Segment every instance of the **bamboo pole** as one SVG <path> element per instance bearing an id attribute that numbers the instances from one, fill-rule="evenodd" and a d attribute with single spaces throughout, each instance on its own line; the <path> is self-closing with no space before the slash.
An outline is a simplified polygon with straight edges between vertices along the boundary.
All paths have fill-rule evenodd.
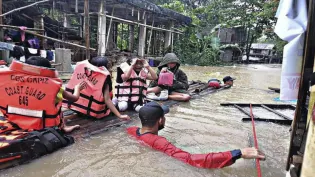
<path id="1" fill-rule="evenodd" d="M 111 29 L 112 23 L 112 21 L 113 17 L 112 19 L 111 17 L 110 22 L 107 35 L 105 48 L 105 52 L 106 54 L 106 50 L 108 46 L 108 42 Z M 113 16 L 115 8 L 116 7 L 113 7 L 112 12 L 112 16 Z"/>
<path id="2" fill-rule="evenodd" d="M 90 45 L 90 39 L 89 24 L 89 0 L 85 0 L 84 2 L 84 6 L 85 20 L 85 35 L 86 51 L 86 59 L 90 59 L 90 49 L 89 51 Z"/>
<path id="3" fill-rule="evenodd" d="M 0 24 L 0 28 L 8 28 L 15 29 L 19 30 L 19 27 L 18 26 L 4 25 Z M 27 28 L 27 30 L 34 31 L 44 31 L 44 29 L 32 28 Z"/>
<path id="4" fill-rule="evenodd" d="M 147 52 L 148 56 L 149 54 L 151 41 L 153 30 L 154 22 L 154 18 L 153 20 L 150 33 L 148 45 Z"/>
<path id="5" fill-rule="evenodd" d="M 78 0 L 75 0 L 75 12 L 78 13 Z"/>
<path id="6" fill-rule="evenodd" d="M 118 17 L 114 17 L 113 15 L 107 15 L 105 16 L 111 19 L 113 19 L 118 22 L 124 22 L 128 24 L 134 24 L 139 26 L 143 26 L 151 28 L 151 26 L 149 25 L 144 24 L 139 22 L 135 22 L 130 20 L 123 19 Z M 175 28 L 171 28 L 170 30 L 162 28 L 154 27 L 152 28 L 158 31 L 166 31 L 175 33 L 180 34 L 184 33 L 180 30 Z M 88 14 L 93 15 L 97 15 L 100 13 L 96 12 L 91 12 Z M 67 14 L 68 16 L 75 15 L 77 14 Z M 174 31 L 175 30 L 177 31 Z"/>
<path id="7" fill-rule="evenodd" d="M 72 46 L 85 49 L 87 48 L 84 46 L 72 43 L 63 41 L 58 39 L 53 38 L 46 36 L 41 35 L 31 31 L 27 30 L 26 30 L 23 32 L 34 35 L 35 36 L 41 37 L 47 39 L 57 42 Z M 19 27 L 15 26 L 10 26 L 6 25 L 6 28 L 19 29 Z M 91 48 L 89 49 L 94 51 L 97 49 Z"/>
<path id="8" fill-rule="evenodd" d="M 0 16 L 1 14 L 0 19 L 0 25 L 4 24 L 3 23 L 2 12 L 2 0 L 0 0 Z M 1 27 L 0 32 L 0 41 L 4 41 L 3 38 L 4 38 L 3 34 L 3 30 Z"/>
<path id="9" fill-rule="evenodd" d="M 30 4 L 26 6 L 15 9 L 0 15 L 0 17 L 2 17 L 12 13 L 18 11 L 31 7 L 37 4 L 38 4 L 50 1 L 51 0 L 42 0 L 44 1 L 39 1 L 32 4 Z"/>
<path id="10" fill-rule="evenodd" d="M 309 71 L 313 71 L 314 61 L 314 52 L 315 46 L 314 42 L 315 34 L 315 22 L 314 24 L 315 16 L 315 2 L 314 0 L 310 0 L 309 2 L 308 9 L 308 17 L 307 32 L 306 37 L 304 43 L 304 54 L 302 59 L 301 76 L 299 84 L 298 99 L 294 118 L 292 124 L 292 128 L 290 140 L 289 152 L 288 154 L 286 170 L 290 170 L 290 163 L 292 160 L 293 155 L 296 153 L 296 147 L 297 147 L 294 142 L 295 139 L 300 138 L 297 134 L 296 132 L 299 128 L 298 124 L 302 123 L 307 122 L 307 120 L 303 120 L 304 109 L 306 101 L 307 93 L 309 89 L 309 84 L 308 86 L 309 79 L 310 78 L 305 76 L 307 76 Z M 302 163 L 305 164 L 305 161 Z M 310 111 L 312 110 L 307 110 Z"/>
<path id="11" fill-rule="evenodd" d="M 307 131 L 307 137 L 305 146 L 305 150 L 303 160 L 301 172 L 301 177 L 310 177 L 314 176 L 315 170 L 314 166 L 315 164 L 315 127 L 314 122 L 315 124 L 314 109 L 314 97 L 315 87 L 314 84 L 311 88 L 311 92 L 309 101 L 309 105 L 306 130 Z M 315 65 L 314 52 L 315 44 L 314 46 L 315 26 L 315 22 L 314 24 L 315 16 L 315 2 L 314 0 L 310 0 L 308 6 L 309 7 L 308 12 L 308 21 L 307 36 L 305 40 L 306 41 L 305 58 L 305 63 L 303 63 L 303 67 L 304 66 L 312 67 L 312 71 L 315 71 Z M 308 89 L 308 84 L 304 80 L 305 90 Z M 301 76 L 300 86 L 301 86 L 303 82 L 303 81 Z M 306 96 L 306 90 L 304 93 L 305 93 Z M 311 68 L 306 68 L 309 69 Z"/>
<path id="12" fill-rule="evenodd" d="M 115 19 L 119 21 L 125 22 L 131 24 L 135 24 L 139 26 L 150 27 L 152 26 L 148 25 L 142 23 L 136 22 L 129 20 L 124 19 L 112 16 L 113 15 L 106 15 L 106 17 L 113 19 Z M 182 34 L 181 32 L 177 32 L 172 30 L 164 29 L 165 28 L 151 27 L 154 29 L 160 31 L 174 32 L 175 33 Z"/>

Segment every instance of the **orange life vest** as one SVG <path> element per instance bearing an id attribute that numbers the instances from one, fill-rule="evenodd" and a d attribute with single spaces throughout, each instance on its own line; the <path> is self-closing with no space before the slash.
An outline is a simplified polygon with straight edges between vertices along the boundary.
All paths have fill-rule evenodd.
<path id="1" fill-rule="evenodd" d="M 46 128 L 36 131 L 29 132 L 21 130 L 10 131 L 0 134 L 0 170 L 28 162 L 33 159 L 39 158 L 39 157 L 55 151 L 61 148 L 69 145 L 75 142 L 73 138 L 62 133 L 58 127 L 49 127 L 51 128 Z"/>
<path id="2" fill-rule="evenodd" d="M 98 119 L 103 118 L 109 115 L 110 111 L 107 107 L 104 101 L 103 88 L 106 79 L 110 74 L 105 67 L 96 67 L 88 62 L 90 61 L 86 60 L 81 62 L 78 62 L 76 66 L 73 74 L 69 82 L 66 87 L 66 91 L 73 92 L 75 86 L 83 81 L 87 81 L 87 88 L 80 92 L 80 97 L 78 101 L 74 103 L 72 103 L 66 100 L 63 100 L 63 106 L 91 117 L 98 118 Z"/>
<path id="3" fill-rule="evenodd" d="M 148 73 L 145 69 L 142 69 L 139 74 L 138 76 L 134 70 L 133 70 L 131 74 L 129 79 L 121 84 L 119 84 L 115 87 L 116 89 L 116 96 L 119 101 L 126 101 L 130 103 L 134 103 L 141 104 L 143 103 L 144 98 L 146 98 L 147 87 L 146 80 Z"/>
<path id="4" fill-rule="evenodd" d="M 61 102 L 56 104 L 56 97 L 62 85 L 62 81 L 57 76 L 57 72 L 53 69 L 52 69 L 30 65 L 14 60 L 13 61 L 9 68 L 5 67 L 0 68 L 0 109 L 8 121 L 12 122 L 22 129 L 33 129 L 37 130 L 47 127 L 59 126 L 60 122 L 60 114 Z"/>

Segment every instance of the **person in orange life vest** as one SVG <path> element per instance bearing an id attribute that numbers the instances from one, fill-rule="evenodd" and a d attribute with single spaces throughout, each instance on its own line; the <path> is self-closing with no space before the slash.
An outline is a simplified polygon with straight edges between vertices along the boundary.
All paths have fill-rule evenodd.
<path id="1" fill-rule="evenodd" d="M 157 76 L 158 74 L 159 77 L 160 73 L 171 71 L 174 75 L 173 84 L 174 85 L 170 86 L 159 85 L 157 81 L 156 80 L 151 82 L 147 92 L 148 92 L 147 98 L 155 100 L 165 100 L 167 99 L 179 101 L 188 101 L 192 98 L 191 97 L 187 92 L 187 91 L 189 87 L 187 75 L 180 69 L 179 70 L 180 65 L 180 61 L 178 57 L 173 53 L 167 53 L 163 58 L 161 62 L 158 67 Z M 154 94 L 159 94 L 160 93 L 159 97 L 158 97 Z"/>
<path id="2" fill-rule="evenodd" d="M 118 100 L 118 107 L 120 111 L 124 111 L 128 109 L 128 108 L 130 104 L 132 108 L 137 111 L 141 108 L 144 103 L 144 99 L 146 96 L 146 88 L 147 90 L 146 80 L 156 80 L 157 76 L 155 72 L 150 66 L 146 60 L 136 58 L 131 61 L 130 67 L 127 63 L 123 63 L 120 68 L 121 68 L 124 74 L 120 75 L 123 81 L 123 83 L 116 86 L 117 90 L 116 96 Z M 132 90 L 130 90 L 130 85 L 131 87 Z"/>
<path id="3" fill-rule="evenodd" d="M 160 151 L 170 156 L 196 167 L 203 168 L 222 168 L 233 164 L 236 160 L 241 158 L 248 159 L 255 159 L 257 158 L 265 160 L 265 156 L 259 151 L 255 148 L 247 148 L 234 150 L 223 152 L 212 153 L 202 154 L 193 154 L 184 151 L 171 144 L 167 139 L 163 137 L 158 135 L 158 131 L 164 128 L 166 120 L 164 115 L 169 112 L 169 108 L 165 106 L 161 106 L 155 102 L 150 102 L 145 105 L 139 110 L 139 116 L 141 121 L 142 127 L 133 127 L 127 128 L 127 133 L 138 140 L 148 145 L 152 148 L 156 150 Z"/>
<path id="4" fill-rule="evenodd" d="M 56 94 L 56 99 L 55 103 L 63 102 L 61 101 L 64 99 L 66 99 L 71 102 L 76 102 L 79 98 L 80 94 L 80 90 L 81 91 L 86 88 L 86 82 L 83 81 L 75 86 L 74 92 L 72 95 L 71 93 L 66 91 L 61 87 L 57 95 Z M 50 64 L 49 60 L 46 59 L 42 57 L 33 56 L 33 57 L 28 58 L 26 61 L 27 64 L 31 65 L 44 67 L 49 68 L 51 68 L 51 64 Z M 79 125 L 70 126 L 66 126 L 65 121 L 67 120 L 63 120 L 63 125 L 62 123 L 61 128 L 66 132 L 70 132 L 79 127 Z M 61 117 L 63 118 L 62 114 L 61 112 Z"/>
<path id="5" fill-rule="evenodd" d="M 108 67 L 111 66 L 107 59 L 107 58 L 99 56 L 100 57 L 95 57 L 90 60 L 86 60 L 81 62 L 78 62 L 73 75 L 65 89 L 71 90 L 70 86 L 82 79 L 86 80 L 88 86 L 86 90 L 82 92 L 80 97 L 77 102 L 70 105 L 64 101 L 64 106 L 76 112 L 80 115 L 82 115 L 99 119 L 107 117 L 111 112 L 121 119 L 130 119 L 129 115 L 122 115 L 116 108 L 113 104 L 111 98 L 110 94 L 112 90 L 112 83 L 110 73 L 108 70 Z M 85 73 L 86 75 L 86 69 L 91 71 L 90 73 L 91 75 L 87 77 L 83 77 L 78 78 L 78 74 Z M 68 118 L 73 118 L 78 115 L 72 115 Z M 86 99 L 90 100 L 87 103 Z M 87 104 L 90 102 L 91 100 L 91 104 Z"/>

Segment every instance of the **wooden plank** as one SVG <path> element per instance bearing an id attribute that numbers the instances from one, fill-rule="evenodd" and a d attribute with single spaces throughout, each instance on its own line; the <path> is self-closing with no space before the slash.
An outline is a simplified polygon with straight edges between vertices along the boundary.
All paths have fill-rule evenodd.
<path id="1" fill-rule="evenodd" d="M 24 30 L 25 33 L 32 34 L 32 35 L 44 38 L 50 40 L 64 44 L 80 48 L 86 49 L 86 47 L 81 45 L 76 44 L 68 42 L 53 38 L 46 36 L 41 35 L 36 33 L 29 30 Z M 10 28 L 17 29 L 15 28 L 19 29 L 19 27 L 15 26 L 10 27 L 7 25 L 6 24 L 6 28 Z M 94 51 L 97 49 L 91 48 L 90 49 L 90 50 L 94 50 Z"/>
<path id="2" fill-rule="evenodd" d="M 292 124 L 292 120 L 275 119 L 264 118 L 256 118 L 253 120 L 258 121 L 270 122 L 284 125 L 290 125 Z M 251 121 L 251 118 L 242 118 L 242 121 L 247 122 L 247 121 Z"/>
<path id="3" fill-rule="evenodd" d="M 0 27 L 7 29 L 7 28 L 12 29 L 20 30 L 18 26 L 6 25 L 0 24 Z M 34 31 L 44 31 L 44 29 L 34 28 L 27 28 L 27 30 Z"/>
<path id="4" fill-rule="evenodd" d="M 314 24 L 315 16 L 315 4 L 314 0 L 308 0 L 308 17 L 307 32 L 305 40 L 304 50 L 304 54 L 302 60 L 301 76 L 299 84 L 298 99 L 297 105 L 294 118 L 292 124 L 292 129 L 291 133 L 289 150 L 288 155 L 287 161 L 286 170 L 289 170 L 293 155 L 296 154 L 300 147 L 295 146 L 294 143 L 295 139 L 300 139 L 296 132 L 300 123 L 304 123 L 307 121 L 304 116 L 306 112 L 305 108 L 306 102 L 307 93 L 309 90 L 309 79 L 308 74 L 313 72 L 314 68 L 315 42 L 314 43 L 315 35 L 315 22 Z M 305 159 L 302 171 L 302 176 L 306 177 L 307 176 L 314 176 L 315 170 L 314 166 L 315 164 L 314 154 L 309 153 L 312 154 L 313 158 Z M 315 149 L 315 143 L 309 142 L 313 150 Z M 310 101 L 315 96 L 313 92 Z M 309 127 L 309 130 L 313 128 L 314 127 Z M 312 109 L 307 110 L 310 112 Z M 308 139 L 312 139 L 309 136 Z"/>
<path id="5" fill-rule="evenodd" d="M 111 127 L 118 126 L 129 123 L 130 122 L 119 119 L 115 116 L 111 115 L 103 119 L 95 119 L 83 117 L 78 117 L 71 119 L 68 120 L 66 124 L 70 126 L 71 125 L 81 125 L 80 129 L 74 131 L 70 133 L 70 135 L 75 137 L 76 138 L 85 137 L 95 133 L 101 133 L 99 132 L 105 131 L 111 128 Z M 200 98 L 201 94 L 205 95 L 210 94 L 226 89 L 227 88 L 222 88 L 220 89 L 216 89 L 204 90 L 199 94 L 192 94 L 192 99 L 195 99 Z M 170 107 L 178 104 L 181 102 L 170 100 L 166 100 L 168 101 L 161 101 L 160 103 L 166 106 Z M 132 120 L 138 119 L 138 113 L 134 111 L 128 111 L 124 113 L 130 116 Z M 64 115 L 70 116 L 73 112 L 74 111 L 69 110 L 64 110 Z"/>
<path id="6" fill-rule="evenodd" d="M 233 106 L 238 109 L 242 112 L 249 116 L 251 116 L 251 114 L 247 111 L 241 107 L 236 104 L 233 105 Z M 253 115 L 254 118 L 259 118 L 257 117 Z"/>
<path id="7" fill-rule="evenodd" d="M 36 5 L 40 3 L 42 3 L 50 1 L 51 0 L 44 0 L 40 1 L 30 4 L 29 5 L 14 9 L 10 11 L 3 14 L 0 14 L 0 17 L 2 17 L 10 14 L 14 12 L 22 10 Z"/>
<path id="8" fill-rule="evenodd" d="M 292 118 L 289 117 L 275 110 L 274 110 L 263 104 L 261 106 L 266 109 L 276 114 L 281 117 L 285 118 L 283 119 L 291 120 L 292 122 Z"/>
<path id="9" fill-rule="evenodd" d="M 276 92 L 276 93 L 280 93 L 280 88 L 268 87 L 269 90 L 272 90 Z"/>
<path id="10" fill-rule="evenodd" d="M 86 52 L 86 59 L 90 59 L 90 33 L 89 26 L 90 28 L 89 20 L 90 22 L 89 17 L 89 0 L 85 0 L 84 3 L 84 9 L 85 17 L 84 15 L 85 19 L 84 21 L 85 25 L 85 36 Z"/>
<path id="11" fill-rule="evenodd" d="M 263 105 L 270 107 L 268 108 L 277 109 L 290 109 L 295 110 L 295 106 L 291 104 L 265 104 Z M 244 106 L 249 107 L 250 104 L 248 103 L 220 103 L 221 106 L 233 106 L 235 104 L 239 105 L 237 106 L 246 107 Z M 261 104 L 252 104 L 253 107 L 261 107 Z"/>

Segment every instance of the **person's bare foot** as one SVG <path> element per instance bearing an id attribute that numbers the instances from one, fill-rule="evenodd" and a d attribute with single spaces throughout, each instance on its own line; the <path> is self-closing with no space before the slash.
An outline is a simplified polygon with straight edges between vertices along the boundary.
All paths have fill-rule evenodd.
<path id="1" fill-rule="evenodd" d="M 80 128 L 80 125 L 76 125 L 72 126 L 64 126 L 63 129 L 66 133 L 69 133 L 75 130 Z"/>

